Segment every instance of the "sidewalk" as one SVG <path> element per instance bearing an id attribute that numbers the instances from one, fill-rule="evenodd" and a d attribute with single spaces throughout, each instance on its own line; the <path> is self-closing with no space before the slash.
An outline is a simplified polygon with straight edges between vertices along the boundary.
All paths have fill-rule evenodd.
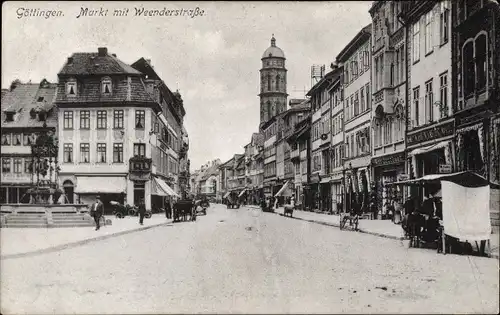
<path id="1" fill-rule="evenodd" d="M 113 216 L 106 216 L 106 219 L 112 219 L 112 225 L 102 226 L 97 232 L 94 227 L 49 228 L 0 228 L 0 255 L 1 259 L 15 258 L 29 255 L 55 251 L 80 245 L 93 241 L 101 240 L 111 237 L 149 229 L 158 226 L 169 224 L 173 220 L 167 220 L 164 214 L 155 214 L 149 219 L 144 219 L 144 225 L 138 225 L 139 217 L 126 217 L 122 219 L 118 219 Z"/>
<path id="2" fill-rule="evenodd" d="M 404 234 L 401 225 L 394 224 L 389 220 L 360 220 L 358 228 L 359 232 L 373 235 L 381 237 L 399 240 L 404 240 Z M 294 210 L 293 217 L 297 219 L 320 224 L 327 225 L 335 227 L 339 227 L 340 223 L 340 215 L 331 215 L 299 210 Z M 499 258 L 499 234 L 491 234 L 490 240 L 491 248 L 491 256 L 495 258 Z M 284 208 L 281 207 L 276 210 L 275 214 L 283 215 Z M 248 207 L 261 209 L 257 206 L 250 206 Z"/>

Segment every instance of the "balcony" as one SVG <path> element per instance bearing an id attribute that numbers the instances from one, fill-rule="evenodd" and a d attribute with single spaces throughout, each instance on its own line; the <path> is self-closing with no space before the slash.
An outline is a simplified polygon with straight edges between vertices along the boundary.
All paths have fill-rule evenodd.
<path id="1" fill-rule="evenodd" d="M 152 159 L 151 158 L 139 157 L 131 157 L 129 161 L 129 171 L 132 172 L 151 172 Z"/>
<path id="2" fill-rule="evenodd" d="M 404 27 L 400 27 L 399 30 L 398 30 L 390 36 L 389 42 L 389 46 L 391 49 L 395 47 L 395 45 L 404 40 L 405 33 L 404 32 L 405 28 Z"/>
<path id="3" fill-rule="evenodd" d="M 390 88 L 382 88 L 380 91 L 376 92 L 373 96 L 373 104 L 372 108 L 373 108 L 375 113 L 376 113 L 381 110 L 377 108 L 381 107 L 382 108 L 384 113 L 393 113 L 394 111 L 394 105 L 396 100 L 395 95 L 394 89 Z"/>
<path id="4" fill-rule="evenodd" d="M 297 146 L 297 149 L 293 150 L 290 151 L 290 158 L 291 160 L 298 159 L 299 159 L 300 155 L 299 149 Z"/>

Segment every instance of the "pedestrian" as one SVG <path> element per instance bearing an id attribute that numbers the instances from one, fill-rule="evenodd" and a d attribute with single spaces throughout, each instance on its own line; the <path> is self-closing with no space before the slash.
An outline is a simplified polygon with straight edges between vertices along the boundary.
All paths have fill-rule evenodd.
<path id="1" fill-rule="evenodd" d="M 165 209 L 167 219 L 170 219 L 171 217 L 171 210 L 172 212 L 171 202 L 169 199 L 166 204 L 166 211 Z"/>
<path id="2" fill-rule="evenodd" d="M 103 215 L 104 208 L 102 203 L 100 200 L 100 196 L 96 196 L 96 201 L 91 206 L 90 213 L 93 218 L 94 218 L 96 228 L 95 226 L 95 229 L 96 231 L 100 229 L 100 219 Z"/>
<path id="3" fill-rule="evenodd" d="M 139 206 L 139 215 L 140 219 L 139 221 L 140 225 L 143 225 L 143 222 L 145 214 L 146 211 L 144 202 L 142 200 Z"/>

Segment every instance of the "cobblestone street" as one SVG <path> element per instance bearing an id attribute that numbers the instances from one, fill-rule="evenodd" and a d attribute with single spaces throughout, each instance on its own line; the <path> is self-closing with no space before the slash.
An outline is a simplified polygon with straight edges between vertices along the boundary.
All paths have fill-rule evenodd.
<path id="1" fill-rule="evenodd" d="M 233 210 L 214 204 L 208 210 L 208 215 L 199 217 L 197 222 L 178 223 L 120 236 L 57 252 L 30 257 L 2 260 L 1 313 L 185 313 L 196 312 L 227 313 L 231 312 L 264 313 L 362 312 L 411 313 L 498 313 L 499 270 L 498 259 L 453 255 L 439 255 L 433 250 L 409 249 L 401 241 L 347 231 L 340 231 L 336 228 L 287 218 L 246 207 Z"/>

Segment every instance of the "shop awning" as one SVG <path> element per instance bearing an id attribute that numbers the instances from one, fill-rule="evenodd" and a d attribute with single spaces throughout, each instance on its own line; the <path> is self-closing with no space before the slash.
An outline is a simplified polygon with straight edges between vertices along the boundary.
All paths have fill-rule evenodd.
<path id="1" fill-rule="evenodd" d="M 482 176 L 478 174 L 471 171 L 460 172 L 447 174 L 434 174 L 426 175 L 420 178 L 403 181 L 388 183 L 385 185 L 422 185 L 428 183 L 439 183 L 442 181 L 448 181 L 464 187 L 480 187 L 489 186 L 493 188 L 500 188 L 497 184 L 490 182 Z"/>
<path id="2" fill-rule="evenodd" d="M 321 178 L 320 184 L 322 184 L 329 183 L 330 182 L 330 178 L 323 178 L 322 180 Z"/>
<path id="3" fill-rule="evenodd" d="M 169 196 L 169 195 L 161 186 L 158 182 L 158 179 L 154 178 L 153 182 L 152 183 L 152 195 L 163 196 Z"/>
<path id="4" fill-rule="evenodd" d="M 289 181 L 288 180 L 276 194 L 275 197 L 281 196 L 289 184 L 291 182 Z"/>
<path id="5" fill-rule="evenodd" d="M 243 189 L 238 196 L 239 197 L 241 197 L 246 191 L 246 189 Z"/>
<path id="6" fill-rule="evenodd" d="M 449 140 L 447 141 L 443 141 L 438 143 L 415 149 L 409 152 L 408 155 L 411 156 L 427 153 L 438 149 L 444 148 L 450 144 L 448 143 L 452 142 Z"/>
<path id="7" fill-rule="evenodd" d="M 93 177 L 87 176 L 89 177 L 77 177 L 76 185 L 74 192 L 78 194 L 85 194 L 114 193 L 118 194 L 122 193 L 126 193 L 126 182 L 125 177 L 105 177 L 99 176 Z"/>
<path id="8" fill-rule="evenodd" d="M 226 193 L 223 197 L 223 199 L 227 198 L 230 194 L 230 192 L 226 192 Z"/>
<path id="9" fill-rule="evenodd" d="M 159 178 L 155 178 L 155 180 L 159 185 L 162 189 L 167 195 L 179 198 L 181 197 L 171 189 L 163 180 Z"/>

